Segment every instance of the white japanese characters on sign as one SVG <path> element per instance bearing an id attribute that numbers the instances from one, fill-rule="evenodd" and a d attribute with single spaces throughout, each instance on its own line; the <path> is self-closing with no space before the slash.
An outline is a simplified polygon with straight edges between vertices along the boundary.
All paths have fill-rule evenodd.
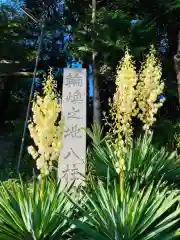
<path id="1" fill-rule="evenodd" d="M 65 68 L 63 76 L 63 84 L 62 107 L 62 118 L 65 124 L 64 128 L 63 145 L 61 150 L 60 155 L 58 170 L 58 176 L 61 181 L 61 185 L 70 184 L 74 181 L 76 186 L 82 183 L 83 177 L 85 174 L 86 145 L 86 132 L 84 128 L 86 128 L 86 103 L 87 81 L 86 69 L 70 68 Z"/>

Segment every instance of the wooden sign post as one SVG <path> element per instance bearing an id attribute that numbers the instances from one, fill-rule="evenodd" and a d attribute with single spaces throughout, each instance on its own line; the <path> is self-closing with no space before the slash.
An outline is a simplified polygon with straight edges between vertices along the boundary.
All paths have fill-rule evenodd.
<path id="1" fill-rule="evenodd" d="M 58 170 L 58 176 L 61 181 L 61 185 L 70 184 L 74 181 L 76 186 L 82 183 L 83 179 L 82 175 L 85 175 L 86 146 L 86 132 L 84 128 L 86 128 L 86 104 L 87 80 L 87 76 L 86 69 L 70 68 L 65 68 L 63 76 L 63 84 L 62 107 L 62 118 L 65 124 L 64 131 L 63 142 L 63 146 L 61 150 L 60 155 Z"/>

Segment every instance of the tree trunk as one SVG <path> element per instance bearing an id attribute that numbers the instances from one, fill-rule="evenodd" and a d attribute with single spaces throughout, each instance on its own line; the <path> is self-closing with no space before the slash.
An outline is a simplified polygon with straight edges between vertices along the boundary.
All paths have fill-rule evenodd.
<path id="1" fill-rule="evenodd" d="M 178 38 L 178 46 L 177 53 L 174 57 L 175 68 L 177 77 L 178 90 L 179 104 L 180 106 L 180 31 L 179 29 Z"/>
<path id="2" fill-rule="evenodd" d="M 101 114 L 100 97 L 100 93 L 98 83 L 96 67 L 96 51 L 93 49 L 92 53 L 92 67 L 93 85 L 93 124 L 101 124 Z M 96 0 L 92 0 L 92 20 L 93 30 L 95 34 L 96 13 Z M 93 47 L 94 48 L 95 39 L 92 39 L 93 45 Z"/>

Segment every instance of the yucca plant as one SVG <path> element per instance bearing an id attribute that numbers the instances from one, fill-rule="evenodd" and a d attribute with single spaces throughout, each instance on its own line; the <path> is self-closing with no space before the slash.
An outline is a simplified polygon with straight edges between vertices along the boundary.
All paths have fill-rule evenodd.
<path id="1" fill-rule="evenodd" d="M 17 185 L 13 182 L 9 188 L 10 189 L 5 188 L 2 183 L 2 188 L 0 195 L 0 239 L 5 240 L 16 240 L 25 239 L 29 240 L 60 239 L 68 239 L 69 234 L 70 236 L 71 226 L 70 219 L 74 217 L 74 213 L 75 213 L 73 204 L 67 198 L 64 191 L 68 192 L 68 194 L 72 196 L 71 193 L 71 187 L 62 190 L 60 186 L 56 181 L 46 180 L 44 186 L 43 197 L 41 194 L 39 181 L 38 183 L 35 179 L 31 185 L 23 183 L 22 181 Z"/>
<path id="2" fill-rule="evenodd" d="M 86 129 L 86 131 L 88 135 L 91 139 L 92 141 L 92 145 L 94 146 L 98 145 L 102 145 L 106 139 L 107 138 L 104 134 L 104 128 L 97 124 L 93 124 L 92 126 L 91 124 L 91 129 L 89 128 Z"/>
<path id="3" fill-rule="evenodd" d="M 161 190 L 164 185 L 160 182 L 157 184 L 152 183 L 143 189 L 140 189 L 138 181 L 135 181 L 133 191 L 128 184 L 125 184 L 125 191 L 123 195 L 123 201 L 121 201 L 121 194 L 119 186 L 116 182 L 117 181 L 106 183 L 106 187 L 103 182 L 99 180 L 98 183 L 93 181 L 90 181 L 92 191 L 85 191 L 86 201 L 83 209 L 77 205 L 84 214 L 84 218 L 77 220 L 74 222 L 77 228 L 81 230 L 75 239 L 108 240 L 168 240 L 172 239 L 179 234 L 178 229 L 178 223 L 180 220 L 180 205 L 178 205 L 180 200 L 180 192 L 176 190 L 169 191 L 167 187 Z"/>
<path id="4" fill-rule="evenodd" d="M 162 179 L 166 180 L 169 184 L 173 184 L 180 188 L 180 159 L 177 155 L 176 151 L 171 152 L 167 151 L 165 147 L 158 149 L 152 144 L 152 139 L 153 135 L 148 135 L 144 134 L 146 135 L 140 137 L 132 143 L 125 155 L 126 179 L 130 178 L 133 182 L 139 179 L 140 184 L 146 185 L 153 180 L 159 181 L 158 180 Z"/>
<path id="5" fill-rule="evenodd" d="M 164 148 L 158 149 L 152 145 L 152 135 L 148 135 L 144 134 L 146 135 L 140 137 L 136 140 L 134 140 L 124 155 L 125 159 L 124 160 L 124 173 L 125 179 L 133 183 L 138 179 L 141 185 L 147 184 L 153 180 L 159 181 L 161 179 L 167 180 L 169 183 L 176 184 L 176 186 L 180 186 L 180 159 L 175 152 L 169 152 Z M 102 142 L 100 140 L 98 144 L 93 142 L 90 148 L 88 156 L 89 169 L 92 175 L 97 176 L 98 178 L 106 180 L 107 170 L 111 179 L 119 179 L 119 159 L 116 154 L 117 150 L 113 145 L 112 139 L 104 138 Z M 92 134 L 96 135 L 96 131 L 93 131 L 89 135 L 90 130 L 88 131 L 89 137 L 95 138 Z"/>

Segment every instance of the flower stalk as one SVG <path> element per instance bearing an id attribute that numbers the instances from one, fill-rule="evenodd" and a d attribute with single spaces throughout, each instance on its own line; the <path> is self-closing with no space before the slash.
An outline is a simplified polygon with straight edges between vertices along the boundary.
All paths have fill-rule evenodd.
<path id="1" fill-rule="evenodd" d="M 162 105 L 165 99 L 164 98 L 157 99 L 162 93 L 164 88 L 164 84 L 161 80 L 162 73 L 160 64 L 158 60 L 155 55 L 155 50 L 152 45 L 150 51 L 147 56 L 145 61 L 142 65 L 139 73 L 135 70 L 135 65 L 130 54 L 128 50 L 126 50 L 124 58 L 120 62 L 117 68 L 116 77 L 116 91 L 114 95 L 113 101 L 109 100 L 110 109 L 110 113 L 111 123 L 105 117 L 106 125 L 110 125 L 110 136 L 115 139 L 115 147 L 119 162 L 117 170 L 119 174 L 121 197 L 122 201 L 124 197 L 124 186 L 125 182 L 124 178 L 125 164 L 125 155 L 128 149 L 132 142 L 133 132 L 132 122 L 135 117 L 140 119 L 143 124 L 143 129 L 145 130 L 145 134 L 149 133 L 152 126 L 155 121 L 155 116 L 158 110 Z"/>

